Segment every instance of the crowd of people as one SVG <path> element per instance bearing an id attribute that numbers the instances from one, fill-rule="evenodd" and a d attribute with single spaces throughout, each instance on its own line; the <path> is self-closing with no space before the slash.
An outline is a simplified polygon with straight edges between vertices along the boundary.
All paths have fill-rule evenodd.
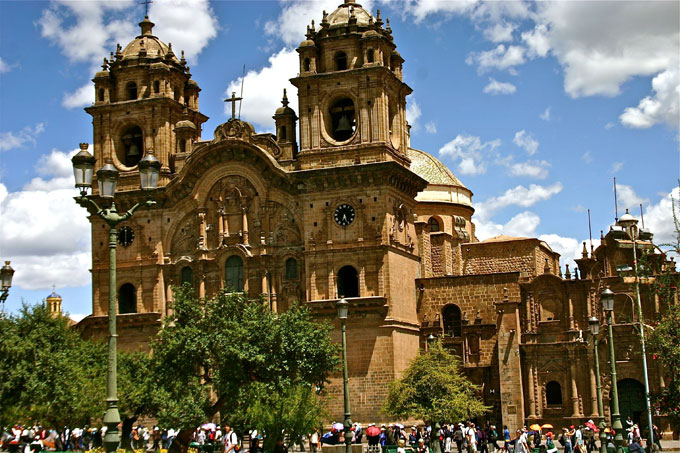
<path id="1" fill-rule="evenodd" d="M 583 425 L 564 427 L 559 434 L 554 434 L 552 425 L 531 425 L 512 431 L 506 426 L 500 429 L 488 422 L 482 427 L 470 421 L 458 423 L 429 426 L 413 426 L 407 429 L 401 424 L 383 424 L 379 427 L 372 423 L 364 429 L 360 423 L 353 423 L 348 431 L 341 423 L 333 422 L 329 430 L 323 434 L 316 428 L 305 438 L 295 442 L 301 452 L 308 446 L 311 453 L 317 453 L 324 444 L 329 445 L 345 444 L 348 438 L 352 444 L 363 444 L 366 438 L 369 453 L 378 453 L 386 447 L 392 447 L 398 453 L 430 453 L 438 448 L 441 453 L 557 453 L 559 449 L 567 453 L 597 453 L 600 437 L 597 426 L 590 420 Z M 34 453 L 45 450 L 62 451 L 87 451 L 100 448 L 106 432 L 106 427 L 93 427 L 50 429 L 38 426 L 17 426 L 4 428 L 0 437 L 0 449 L 14 453 Z M 225 453 L 261 453 L 262 434 L 255 430 L 244 433 L 247 438 L 247 446 L 228 423 L 221 426 L 212 423 L 207 423 L 195 429 L 190 444 L 198 450 Z M 138 424 L 129 431 L 129 445 L 132 450 L 157 451 L 169 449 L 178 432 L 172 429 L 148 428 Z M 655 444 L 643 446 L 639 427 L 628 418 L 625 424 L 624 441 L 630 453 L 643 453 L 647 450 L 662 450 L 657 427 L 653 426 Z M 604 431 L 604 441 L 609 453 L 617 451 L 614 442 L 615 432 L 608 426 Z M 288 448 L 294 449 L 293 441 L 286 443 L 279 441 L 273 453 L 288 453 Z"/>

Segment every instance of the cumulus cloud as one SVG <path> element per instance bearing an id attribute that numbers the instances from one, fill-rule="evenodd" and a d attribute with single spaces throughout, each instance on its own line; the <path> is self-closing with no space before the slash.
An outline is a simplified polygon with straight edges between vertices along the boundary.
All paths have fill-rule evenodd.
<path id="1" fill-rule="evenodd" d="M 282 10 L 278 17 L 274 20 L 266 22 L 264 26 L 264 30 L 266 35 L 280 39 L 289 47 L 296 47 L 301 41 L 305 39 L 304 31 L 309 24 L 314 20 L 317 27 L 321 20 L 323 11 L 331 12 L 335 10 L 340 2 L 337 0 L 284 0 Z M 365 0 L 361 2 L 363 8 L 372 12 L 373 4 L 373 0 Z"/>
<path id="2" fill-rule="evenodd" d="M 539 179 L 543 179 L 547 178 L 549 171 L 550 163 L 544 160 L 540 161 L 536 160 L 516 163 L 511 163 L 508 168 L 511 176 L 522 176 L 531 177 Z"/>
<path id="3" fill-rule="evenodd" d="M 677 244 L 678 239 L 673 216 L 673 209 L 679 218 L 680 216 L 680 204 L 677 203 L 680 199 L 680 189 L 676 187 L 671 191 L 665 195 L 657 202 L 647 207 L 644 215 L 645 227 L 654 233 L 654 242 L 658 244 Z M 675 208 L 673 205 L 673 199 L 675 202 Z"/>
<path id="4" fill-rule="evenodd" d="M 95 102 L 94 87 L 91 82 L 89 82 L 72 92 L 64 94 L 62 101 L 62 106 L 68 109 L 82 108 L 90 105 Z"/>
<path id="5" fill-rule="evenodd" d="M 512 34 L 516 27 L 513 23 L 502 21 L 493 24 L 483 30 L 483 34 L 487 40 L 498 43 L 512 41 L 513 37 Z"/>
<path id="6" fill-rule="evenodd" d="M 680 122 L 680 71 L 676 69 L 665 71 L 657 75 L 652 81 L 652 88 L 655 93 L 642 99 L 637 107 L 629 107 L 625 109 L 623 114 L 619 117 L 622 124 L 628 127 L 635 128 L 648 128 L 658 123 L 665 122 L 670 125 L 677 127 Z"/>
<path id="7" fill-rule="evenodd" d="M 4 73 L 9 72 L 12 68 L 13 66 L 6 63 L 0 56 L 0 73 Z"/>
<path id="8" fill-rule="evenodd" d="M 10 131 L 6 132 L 0 132 L 0 151 L 5 151 L 23 147 L 28 144 L 36 145 L 37 141 L 37 136 L 41 134 L 44 131 L 45 127 L 44 123 L 38 123 L 33 126 L 27 126 L 19 131 L 15 132 Z"/>
<path id="9" fill-rule="evenodd" d="M 516 132 L 512 142 L 519 147 L 524 149 L 529 155 L 534 155 L 537 151 L 539 146 L 539 142 L 529 133 L 523 130 Z"/>
<path id="10" fill-rule="evenodd" d="M 581 158 L 586 164 L 590 164 L 593 160 L 592 153 L 589 151 L 587 151 L 583 154 L 582 154 Z"/>
<path id="11" fill-rule="evenodd" d="M 488 160 L 495 150 L 501 143 L 500 139 L 484 142 L 478 136 L 462 135 L 459 134 L 456 138 L 445 144 L 439 151 L 440 155 L 454 158 L 460 160 L 457 168 L 458 173 L 468 175 L 474 175 L 483 174 L 487 171 Z"/>
<path id="12" fill-rule="evenodd" d="M 623 168 L 624 164 L 624 162 L 616 161 L 618 162 L 613 162 L 611 166 L 611 170 L 610 170 L 613 174 L 617 173 Z"/>
<path id="13" fill-rule="evenodd" d="M 19 287 L 32 290 L 49 289 L 53 284 L 59 286 L 82 286 L 90 283 L 89 268 L 91 264 L 90 249 L 90 229 L 86 212 L 72 200 L 75 193 L 70 167 L 70 157 L 79 150 L 74 150 L 68 153 L 55 150 L 39 159 L 36 170 L 41 177 L 34 178 L 19 191 L 9 193 L 4 185 L 0 184 L 0 229 L 1 246 L 5 259 L 11 260 L 16 272 L 13 283 Z"/>
<path id="14" fill-rule="evenodd" d="M 485 219 L 475 217 L 475 234 L 479 240 L 484 240 L 495 236 L 502 235 L 525 237 L 534 237 L 536 229 L 540 223 L 540 217 L 531 211 L 524 211 L 514 216 L 505 223 L 498 223 Z"/>
<path id="15" fill-rule="evenodd" d="M 242 118 L 259 126 L 262 131 L 273 131 L 274 125 L 272 116 L 280 104 L 284 87 L 287 90 L 291 108 L 298 112 L 298 105 L 297 90 L 288 80 L 291 74 L 296 74 L 299 70 L 299 61 L 297 52 L 292 49 L 284 48 L 269 57 L 267 66 L 257 70 L 248 71 L 245 76 L 244 86 L 248 93 L 248 97 L 243 101 L 241 113 Z M 239 93 L 241 88 L 242 76 L 229 83 L 225 93 L 227 97 L 233 92 Z M 231 116 L 231 105 L 225 105 L 225 115 Z"/>
<path id="16" fill-rule="evenodd" d="M 539 202 L 547 200 L 562 191 L 563 186 L 559 181 L 549 186 L 545 186 L 532 184 L 528 187 L 521 185 L 508 189 L 501 195 L 492 197 L 476 205 L 476 211 L 475 215 L 476 219 L 488 220 L 500 209 L 510 206 L 517 206 L 525 208 L 530 207 Z"/>
<path id="17" fill-rule="evenodd" d="M 560 254 L 563 263 L 570 264 L 573 259 L 581 257 L 582 245 L 582 241 L 580 242 L 573 238 L 565 237 L 555 234 L 545 234 L 537 236 L 539 237 L 537 238 L 547 243 L 551 248 L 551 249 Z"/>
<path id="18" fill-rule="evenodd" d="M 545 111 L 539 116 L 541 120 L 548 121 L 551 119 L 551 108 L 549 107 L 547 107 Z"/>
<path id="19" fill-rule="evenodd" d="M 431 134 L 435 134 L 437 133 L 437 129 L 436 124 L 433 120 L 425 124 L 425 129 L 427 133 Z"/>
<path id="20" fill-rule="evenodd" d="M 495 48 L 487 51 L 475 52 L 470 54 L 466 59 L 466 63 L 470 65 L 477 65 L 479 72 L 485 72 L 494 69 L 510 69 L 525 62 L 524 54 L 525 50 L 522 46 L 500 44 Z"/>
<path id="21" fill-rule="evenodd" d="M 622 184 L 617 184 L 616 190 L 618 209 L 619 207 L 619 216 L 628 208 L 631 212 L 635 212 L 638 209 L 640 204 L 646 204 L 650 201 L 637 195 L 631 186 Z"/>
<path id="22" fill-rule="evenodd" d="M 493 78 L 489 78 L 489 83 L 484 87 L 483 92 L 489 94 L 512 94 L 516 92 L 516 88 L 513 84 L 506 82 L 500 82 Z"/>
<path id="23" fill-rule="evenodd" d="M 408 100 L 406 111 L 406 117 L 408 122 L 411 126 L 413 131 L 418 130 L 419 126 L 418 120 L 422 113 L 420 108 L 417 103 L 415 99 Z"/>

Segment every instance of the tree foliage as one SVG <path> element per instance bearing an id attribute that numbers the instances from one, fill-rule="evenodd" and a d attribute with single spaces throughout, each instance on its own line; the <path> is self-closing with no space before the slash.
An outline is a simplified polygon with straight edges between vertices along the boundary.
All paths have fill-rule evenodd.
<path id="1" fill-rule="evenodd" d="M 18 315 L 12 315 L 0 319 L 0 399 L 0 426 L 18 422 L 39 422 L 52 426 L 58 426 L 88 423 L 91 416 L 102 414 L 105 392 L 105 361 L 101 360 L 105 355 L 104 345 L 83 340 L 78 333 L 69 328 L 67 317 L 52 316 L 43 305 L 28 306 L 24 304 Z"/>
<path id="2" fill-rule="evenodd" d="M 166 319 L 164 327 L 153 342 L 149 384 L 153 410 L 162 425 L 190 429 L 220 413 L 223 420 L 248 422 L 249 426 L 276 426 L 271 413 L 265 410 L 267 404 L 280 404 L 285 401 L 304 401 L 311 413 L 319 413 L 311 399 L 302 397 L 303 390 L 310 392 L 313 385 L 322 386 L 339 361 L 338 346 L 330 340 L 330 325 L 313 319 L 306 309 L 296 306 L 281 314 L 274 313 L 260 301 L 250 301 L 240 294 L 219 293 L 214 299 L 196 299 L 190 287 L 177 288 L 172 315 Z M 292 414 L 281 411 L 279 421 L 292 418 Z"/>
<path id="3" fill-rule="evenodd" d="M 388 396 L 383 411 L 390 416 L 402 419 L 410 418 L 421 419 L 427 422 L 450 422 L 470 419 L 483 414 L 489 410 L 476 395 L 479 388 L 471 383 L 461 372 L 459 359 L 447 351 L 439 341 L 430 346 L 429 350 L 414 358 L 400 379 L 393 381 L 390 385 Z"/>

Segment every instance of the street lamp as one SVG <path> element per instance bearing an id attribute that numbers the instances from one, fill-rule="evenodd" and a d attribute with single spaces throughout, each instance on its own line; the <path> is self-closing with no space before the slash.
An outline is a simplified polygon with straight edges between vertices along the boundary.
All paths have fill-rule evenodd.
<path id="1" fill-rule="evenodd" d="M 103 219 L 109 226 L 109 268 L 108 353 L 107 389 L 106 402 L 107 408 L 103 421 L 108 428 L 103 442 L 107 452 L 115 452 L 120 442 L 120 434 L 117 428 L 121 421 L 118 409 L 117 386 L 117 345 L 116 322 L 117 315 L 116 296 L 116 247 L 118 235 L 116 228 L 118 224 L 130 218 L 139 207 L 143 205 L 150 207 L 156 204 L 150 197 L 150 191 L 156 188 L 161 165 L 159 161 L 153 156 L 153 152 L 149 150 L 138 166 L 141 180 L 141 188 L 147 192 L 147 199 L 143 202 L 137 203 L 121 216 L 112 200 L 110 208 L 102 208 L 91 198 L 87 194 L 92 185 L 92 181 L 95 159 L 87 150 L 88 143 L 80 143 L 80 150 L 72 159 L 76 187 L 80 190 L 80 196 L 75 198 L 77 203 L 83 207 L 92 206 L 97 216 Z M 118 178 L 118 170 L 108 162 L 97 171 L 97 179 L 100 197 L 104 199 L 113 199 Z"/>
<path id="2" fill-rule="evenodd" d="M 346 338 L 346 322 L 348 315 L 349 304 L 342 295 L 340 299 L 336 304 L 337 311 L 341 324 L 342 341 L 343 363 L 343 381 L 344 403 L 344 427 L 345 435 L 346 453 L 352 453 L 351 436 L 350 402 L 349 398 L 348 379 L 347 351 Z"/>
<path id="3" fill-rule="evenodd" d="M 597 392 L 597 397 L 598 411 L 600 416 L 599 419 L 599 426 L 600 430 L 599 434 L 600 444 L 600 453 L 606 453 L 606 435 L 604 431 L 606 426 L 604 419 L 604 410 L 603 403 L 601 382 L 599 362 L 598 342 L 599 326 L 600 322 L 599 319 L 593 316 L 588 321 L 591 334 L 593 338 L 593 343 L 595 367 Z"/>
<path id="4" fill-rule="evenodd" d="M 633 267 L 635 278 L 636 306 L 637 306 L 640 338 L 645 388 L 645 401 L 647 413 L 649 433 L 649 445 L 654 445 L 654 440 L 651 405 L 650 402 L 650 393 L 646 353 L 644 327 L 639 286 L 639 277 L 637 257 L 637 241 L 639 233 L 638 220 L 630 214 L 626 208 L 626 213 L 619 219 L 618 224 L 624 227 L 628 236 L 633 240 Z"/>
<path id="5" fill-rule="evenodd" d="M 10 261 L 5 261 L 5 265 L 0 269 L 0 279 L 1 283 L 0 292 L 0 303 L 2 303 L 4 308 L 4 303 L 8 296 L 10 286 L 11 288 L 12 278 L 15 271 L 10 265 Z"/>
<path id="6" fill-rule="evenodd" d="M 612 411 L 611 415 L 612 423 L 612 428 L 615 432 L 615 441 L 617 453 L 622 453 L 622 443 L 623 439 L 622 432 L 622 425 L 619 410 L 618 391 L 617 387 L 616 366 L 612 322 L 612 314 L 614 303 L 614 294 L 609 288 L 605 288 L 600 295 L 603 309 L 606 314 L 607 321 L 610 355 L 610 368 L 612 388 L 611 389 L 611 399 Z"/>

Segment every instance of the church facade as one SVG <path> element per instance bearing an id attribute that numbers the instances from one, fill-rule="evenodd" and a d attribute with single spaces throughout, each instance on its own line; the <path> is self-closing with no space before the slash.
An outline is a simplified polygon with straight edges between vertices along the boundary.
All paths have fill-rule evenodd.
<path id="1" fill-rule="evenodd" d="M 156 207 L 140 211 L 119 229 L 117 276 L 119 346 L 129 349 L 145 348 L 173 306 L 172 286 L 190 282 L 200 297 L 209 297 L 222 290 L 241 291 L 253 298 L 262 297 L 272 310 L 283 311 L 298 301 L 339 327 L 335 314 L 335 302 L 344 296 L 351 306 L 347 329 L 352 419 L 366 423 L 386 418 L 379 411 L 390 383 L 434 336 L 459 356 L 465 372 L 481 388 L 479 397 L 493 409 L 486 418 L 513 427 L 529 422 L 563 424 L 566 418 L 574 423 L 598 416 L 592 344 L 587 337 L 589 317 L 604 319 L 598 293 L 607 286 L 617 293 L 615 328 L 622 412 L 642 421 L 639 338 L 633 327 L 632 284 L 617 273 L 617 266 L 632 262 L 632 244 L 618 226 L 602 237 L 598 248 L 586 248 L 573 273 L 560 274 L 559 255 L 539 239 L 502 236 L 479 242 L 474 233 L 472 193 L 436 158 L 411 146 L 405 99 L 413 91 L 402 79 L 403 58 L 399 55 L 388 21 L 347 0 L 317 25 L 311 24 L 299 48 L 300 73 L 290 80 L 297 89 L 299 112 L 289 107 L 285 90 L 281 107 L 272 113 L 276 134 L 257 133 L 251 124 L 232 117 L 204 139 L 202 127 L 208 118 L 199 111 L 199 85 L 193 80 L 185 59 L 153 34 L 153 23 L 147 18 L 140 23 L 141 33 L 124 48 L 119 45 L 93 79 L 97 101 L 85 110 L 92 116 L 94 154 L 99 166 L 110 161 L 120 172 L 117 206 L 127 208 L 144 197 L 138 187 L 137 162 L 151 149 L 162 164 Z M 87 337 L 104 336 L 108 301 L 108 227 L 92 215 L 93 314 L 77 325 Z M 643 284 L 643 316 L 650 324 L 663 313 L 664 307 Z M 333 378 L 329 389 L 332 416 L 342 418 L 342 385 L 340 375 Z M 608 350 L 603 339 L 600 354 L 607 416 L 609 412 Z M 651 360 L 650 380 L 653 391 L 664 385 L 664 372 Z M 637 247 L 655 254 L 650 234 Z M 653 255 L 662 266 L 669 265 L 661 255 Z"/>

